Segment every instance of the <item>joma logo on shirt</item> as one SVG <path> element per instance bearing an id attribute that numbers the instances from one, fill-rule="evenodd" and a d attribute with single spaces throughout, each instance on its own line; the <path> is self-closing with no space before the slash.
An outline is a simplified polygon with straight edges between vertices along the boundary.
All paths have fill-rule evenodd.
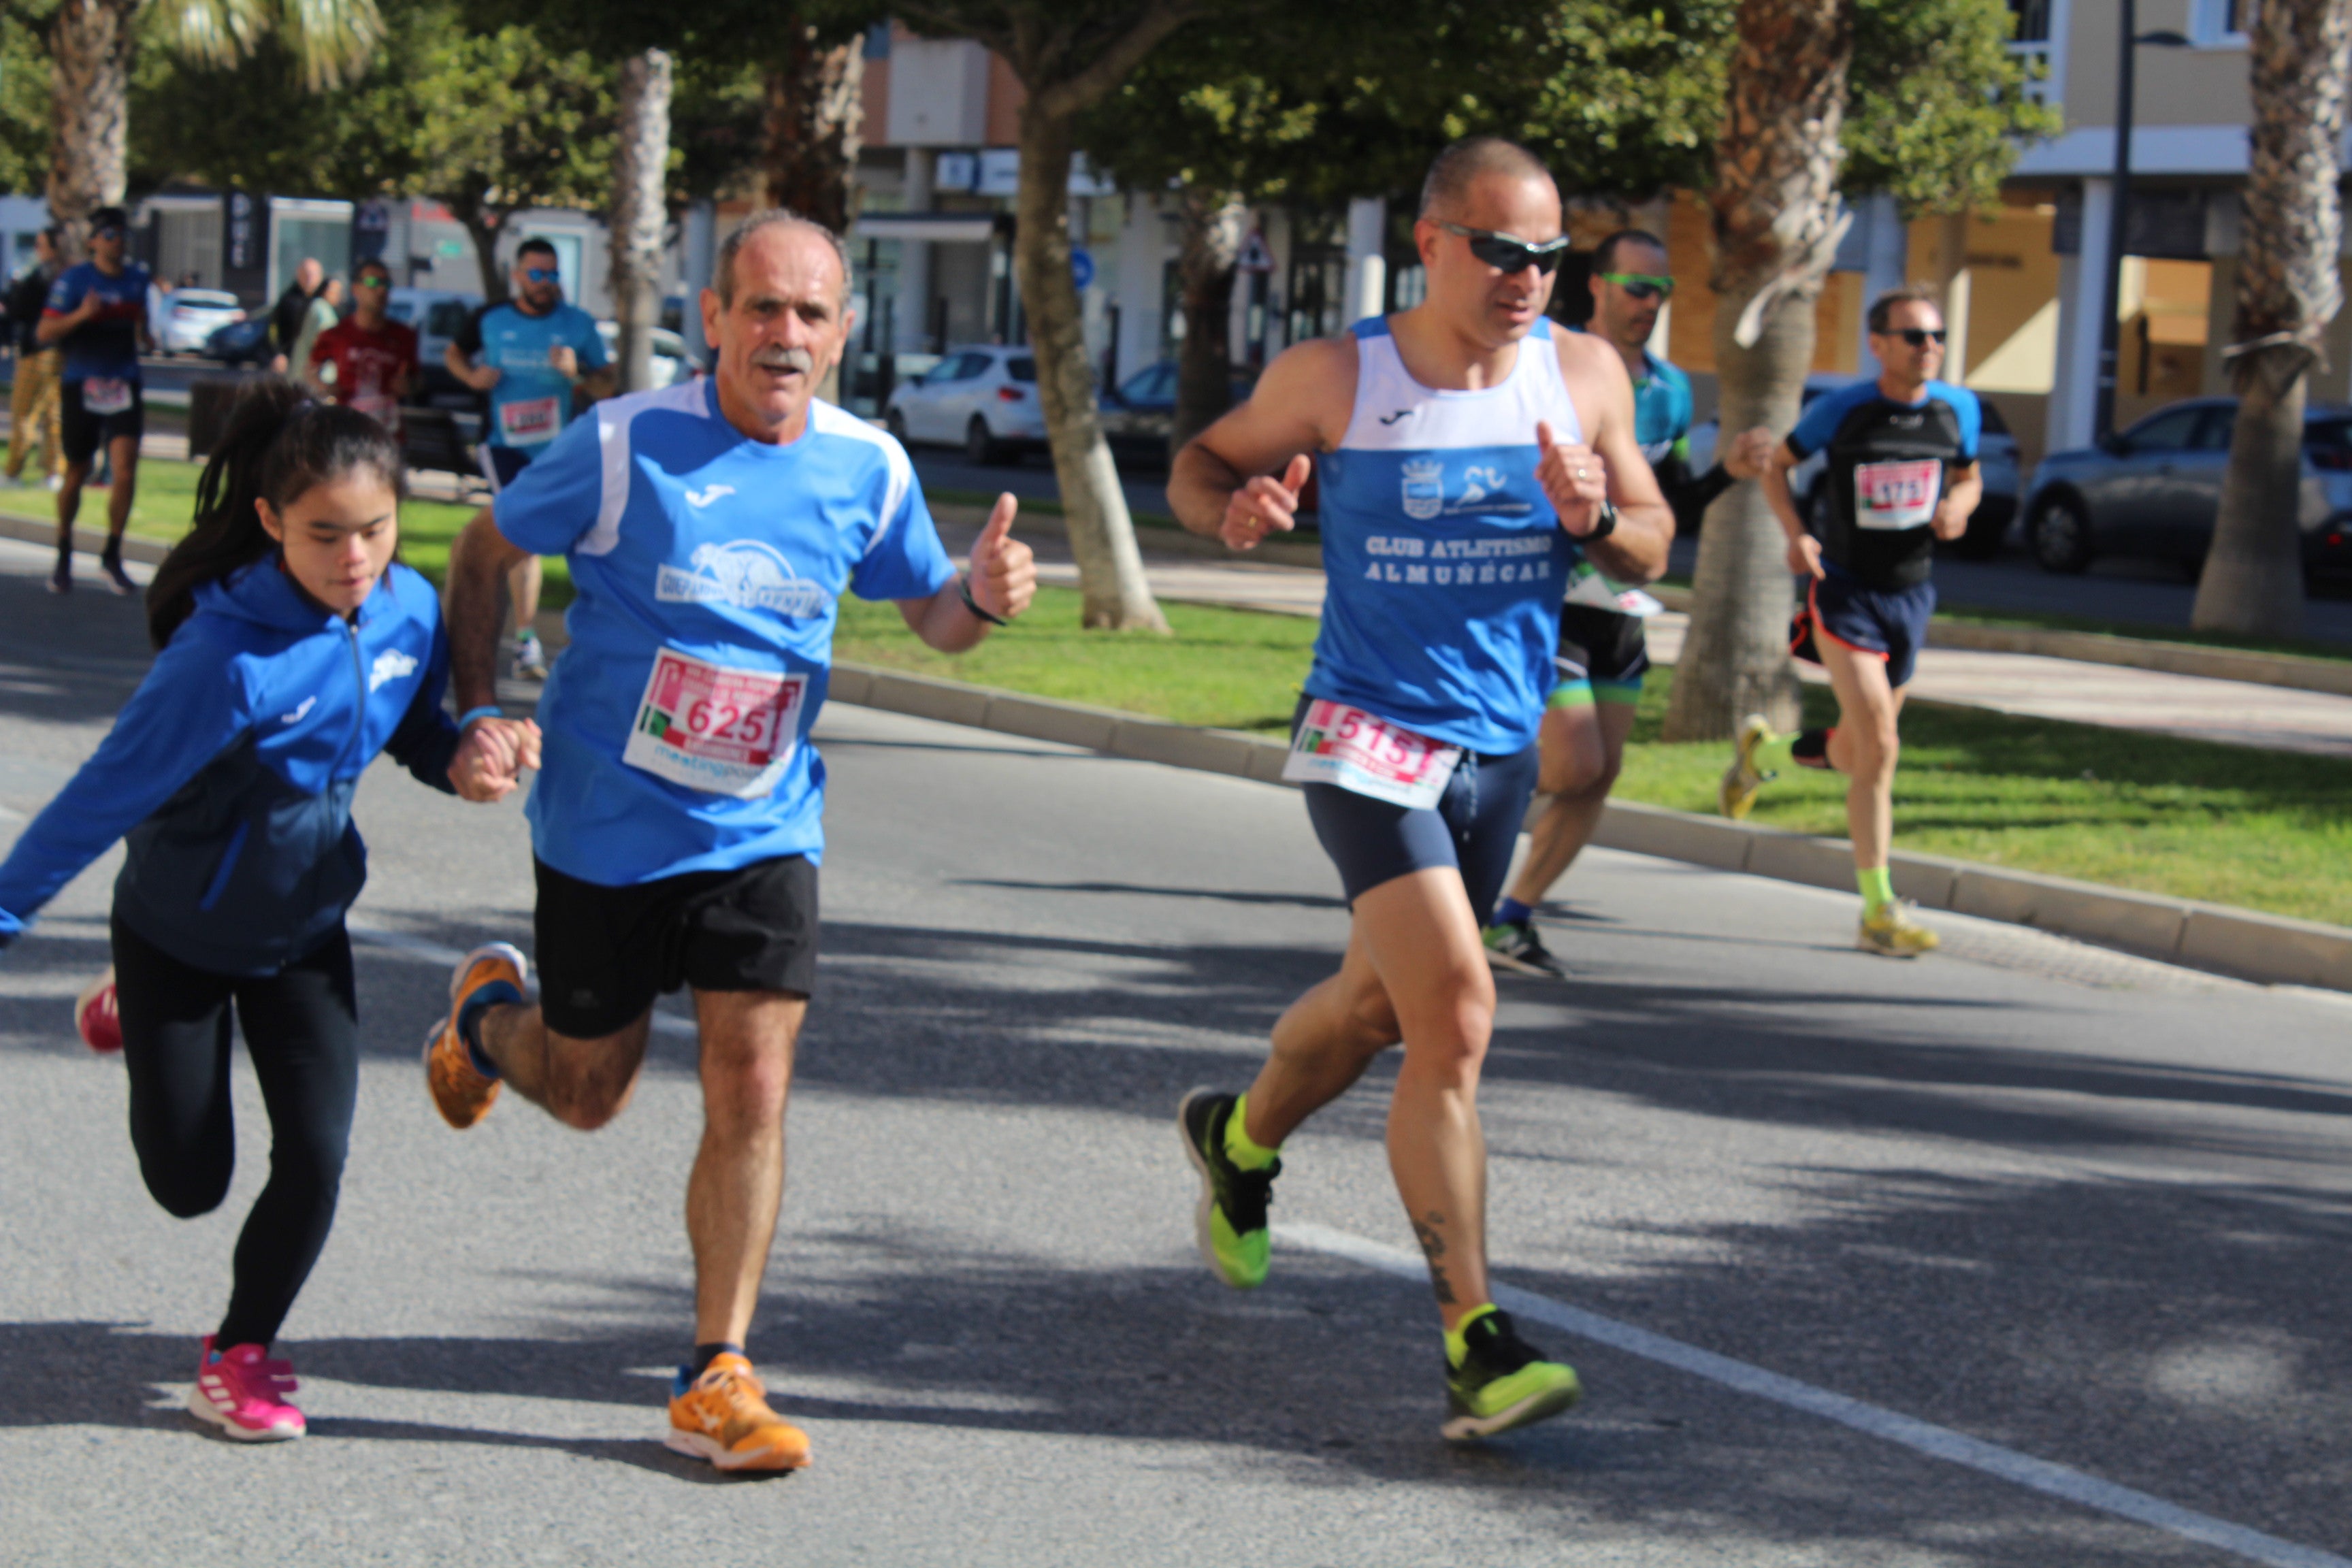
<path id="1" fill-rule="evenodd" d="M 816 584 L 800 579 L 782 553 L 762 542 L 739 540 L 726 544 L 708 543 L 697 547 L 690 558 L 690 570 L 664 564 L 657 573 L 656 599 L 667 602 L 732 605 L 739 607 L 768 610 L 791 618 L 820 616 L 832 605 L 832 596 Z"/>

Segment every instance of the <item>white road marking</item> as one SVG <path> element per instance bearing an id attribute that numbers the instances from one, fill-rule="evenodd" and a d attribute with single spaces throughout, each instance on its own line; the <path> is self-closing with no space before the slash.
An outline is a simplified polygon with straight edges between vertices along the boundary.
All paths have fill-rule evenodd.
<path id="1" fill-rule="evenodd" d="M 347 928 L 353 940 L 437 966 L 453 966 L 465 955 L 459 951 L 379 927 L 347 920 Z M 657 1005 L 652 1015 L 652 1028 L 658 1033 L 694 1038 L 698 1032 L 695 1021 L 662 1012 Z"/>
<path id="2" fill-rule="evenodd" d="M 1494 1286 L 1496 1303 L 1513 1314 L 1806 1413 L 1818 1415 L 1937 1459 L 1956 1463 L 2073 1503 L 2131 1521 L 2275 1568 L 2352 1568 L 2352 1560 L 2280 1539 L 2170 1503 L 2159 1498 L 1849 1397 L 1536 1294 L 1498 1283 Z M 1309 1223 L 1275 1226 L 1275 1237 L 1286 1243 L 1350 1261 L 1377 1271 L 1418 1281 L 1426 1279 L 1426 1262 L 1412 1252 Z"/>

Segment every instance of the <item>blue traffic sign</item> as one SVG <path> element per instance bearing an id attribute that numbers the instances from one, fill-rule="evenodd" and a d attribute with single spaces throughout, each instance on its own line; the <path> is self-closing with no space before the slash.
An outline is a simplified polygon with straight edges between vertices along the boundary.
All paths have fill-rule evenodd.
<path id="1" fill-rule="evenodd" d="M 1075 287 L 1082 290 L 1091 286 L 1096 277 L 1096 265 L 1089 252 L 1083 248 L 1075 248 L 1072 253 L 1072 265 Z"/>

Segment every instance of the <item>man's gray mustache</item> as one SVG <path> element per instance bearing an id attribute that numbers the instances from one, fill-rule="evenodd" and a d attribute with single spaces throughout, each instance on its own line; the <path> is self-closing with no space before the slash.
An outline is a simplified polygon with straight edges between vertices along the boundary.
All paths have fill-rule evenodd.
<path id="1" fill-rule="evenodd" d="M 753 363 L 762 368 L 795 370 L 808 374 L 814 372 L 814 356 L 808 350 L 798 348 L 759 351 L 753 355 Z"/>

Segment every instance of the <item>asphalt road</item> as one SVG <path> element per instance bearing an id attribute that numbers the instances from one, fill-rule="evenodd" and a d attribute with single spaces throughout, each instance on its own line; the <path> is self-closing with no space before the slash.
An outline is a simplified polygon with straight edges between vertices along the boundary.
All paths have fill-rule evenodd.
<path id="1" fill-rule="evenodd" d="M 257 1098 L 239 1066 L 246 1162 L 222 1214 L 175 1223 L 143 1196 L 124 1133 L 121 1069 L 72 1040 L 69 998 L 100 964 L 110 859 L 75 882 L 34 936 L 0 956 L 0 1563 L 1424 1563 L 2050 1565 L 2344 1563 L 2352 1553 L 2352 1005 L 2215 980 L 1979 921 L 1947 920 L 1948 954 L 1906 966 L 1851 952 L 1852 899 L 1619 854 L 1592 855 L 1555 928 L 1573 984 L 1508 983 L 1486 1089 L 1496 1268 L 1592 1391 L 1571 1416 L 1482 1448 L 1444 1447 L 1434 1315 L 1422 1286 L 1382 1270 L 1411 1242 L 1384 1177 L 1384 1065 L 1286 1150 L 1275 1278 L 1250 1296 L 1213 1284 L 1191 1252 L 1192 1180 L 1170 1126 L 1187 1086 L 1245 1081 L 1276 1010 L 1334 964 L 1345 916 L 1294 794 L 844 707 L 820 723 L 833 779 L 824 966 L 793 1107 L 791 1193 L 752 1352 L 818 1444 L 814 1468 L 781 1482 L 727 1482 L 657 1447 L 664 1377 L 690 1326 L 679 1194 L 698 1126 L 689 1040 L 665 1031 L 630 1111 L 592 1136 L 509 1103 L 466 1135 L 441 1128 L 423 1095 L 415 1047 L 446 994 L 442 950 L 529 934 L 528 844 L 519 807 L 467 807 L 379 767 L 359 802 L 375 870 L 358 915 L 367 1064 L 340 1228 L 287 1330 L 314 1436 L 258 1451 L 201 1436 L 179 1407 L 264 1160 Z M 0 545 L 0 841 L 11 837 L 95 742 L 143 663 L 131 602 L 39 592 L 40 552 Z"/>

